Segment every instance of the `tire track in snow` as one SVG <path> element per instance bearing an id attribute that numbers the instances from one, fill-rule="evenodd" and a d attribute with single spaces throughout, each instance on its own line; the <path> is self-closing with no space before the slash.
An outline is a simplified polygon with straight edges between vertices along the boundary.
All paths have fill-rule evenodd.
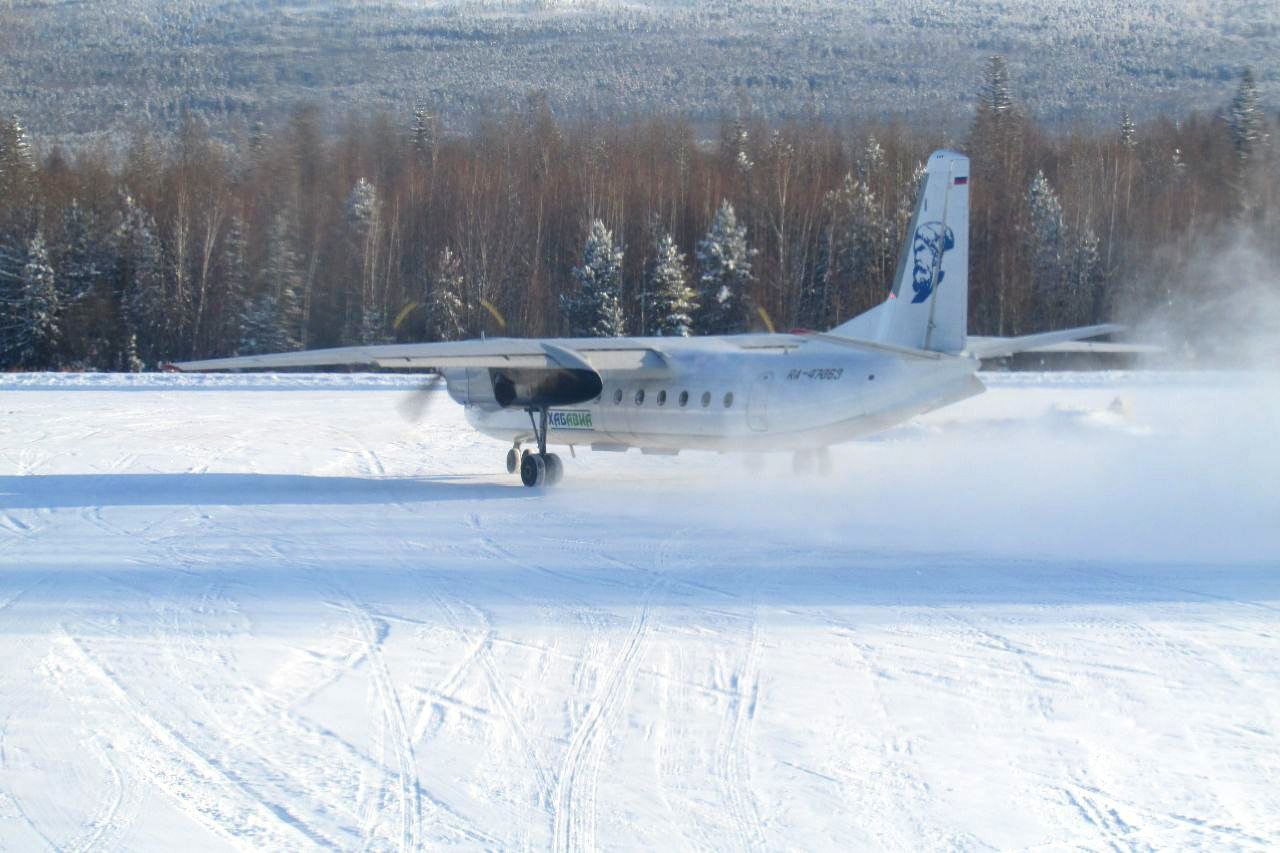
<path id="1" fill-rule="evenodd" d="M 537 755 L 509 696 L 503 687 L 492 654 L 492 630 L 478 609 L 460 602 L 460 606 L 467 606 L 485 623 L 481 633 L 487 638 L 476 647 L 476 659 L 484 673 L 489 691 L 498 710 L 524 755 L 530 769 L 537 778 L 539 803 L 545 808 L 548 804 L 554 786 L 543 763 Z M 468 637 L 467 629 L 455 610 L 442 595 L 435 593 L 432 597 L 455 631 L 464 637 Z"/>
<path id="2" fill-rule="evenodd" d="M 596 794 L 601 764 L 611 729 L 622 707 L 624 697 L 630 694 L 639 665 L 641 649 L 649 631 L 650 601 L 660 581 L 656 578 L 646 590 L 621 649 L 607 670 L 608 680 L 588 709 L 569 744 L 556 788 L 552 846 L 556 851 L 591 850 L 598 848 L 596 836 Z"/>
<path id="3" fill-rule="evenodd" d="M 319 650 L 301 650 L 301 662 L 291 661 L 274 674 L 270 688 L 248 691 L 244 701 L 254 706 L 261 719 L 278 726 L 295 746 L 300 742 L 311 744 L 341 768 L 349 786 L 344 793 L 359 789 L 361 774 L 385 775 L 386 769 L 384 765 L 331 730 L 314 723 L 294 709 L 364 665 L 369 656 L 369 648 L 362 635 L 348 640 L 331 639 L 332 644 Z M 444 803 L 434 798 L 418 784 L 418 797 L 425 807 L 433 812 L 434 823 L 462 843 L 493 849 L 499 846 L 497 839 L 477 829 Z M 346 603 L 334 601 L 327 604 L 354 621 L 354 617 Z M 362 804 L 358 803 L 350 812 L 357 821 L 361 820 Z M 367 847 L 374 839 L 366 837 L 364 841 Z M 370 613 L 376 624 L 381 618 Z M 318 767 L 315 772 L 324 773 L 325 767 Z M 384 720 L 379 728 L 387 729 Z M 420 845 L 429 844 L 420 838 Z"/>
<path id="4" fill-rule="evenodd" d="M 673 543 L 685 535 L 688 530 L 681 530 L 664 540 L 656 551 L 654 569 L 646 569 L 604 553 L 596 553 L 598 558 L 630 570 L 648 574 L 649 578 L 621 649 L 607 670 L 608 680 L 575 732 L 565 756 L 556 790 L 556 807 L 553 826 L 553 848 L 558 851 L 597 849 L 597 793 L 600 771 L 613 728 L 623 707 L 623 699 L 632 694 L 642 658 L 641 651 L 650 632 L 650 613 L 653 600 L 669 582 L 666 572 Z M 590 661 L 585 658 L 579 671 L 584 673 Z"/>
<path id="5" fill-rule="evenodd" d="M 652 735 L 655 746 L 653 756 L 655 777 L 659 780 L 657 794 L 662 803 L 674 818 L 681 813 L 672 804 L 664 779 L 673 776 L 685 781 L 688 768 L 668 760 L 672 752 L 668 744 L 667 722 L 671 714 L 673 685 L 687 689 L 704 689 L 705 685 L 685 682 L 680 669 L 683 664 L 684 645 L 677 645 L 672 649 L 668 649 L 667 656 L 675 655 L 675 670 L 651 669 L 643 671 L 659 684 L 659 711 Z M 640 572 L 650 572 L 655 580 L 650 598 L 675 586 L 737 598 L 716 588 L 690 582 L 686 579 L 672 577 L 673 554 L 695 528 L 685 527 L 664 538 L 656 550 L 652 569 L 600 552 L 599 557 L 622 568 Z M 690 848 L 700 845 L 689 838 L 683 826 L 673 822 L 670 828 L 680 833 L 679 847 Z M 700 833 L 702 846 L 713 848 L 723 840 L 711 833 Z M 712 695 L 723 695 L 726 691 L 713 690 Z"/>
<path id="6" fill-rule="evenodd" d="M 548 772 L 544 763 L 533 748 L 508 693 L 502 686 L 491 651 L 492 637 L 489 644 L 481 650 L 480 661 L 495 701 L 526 755 L 538 781 L 540 803 L 545 808 L 551 807 L 557 785 Z M 571 577 L 523 560 L 495 540 L 483 527 L 477 514 L 471 512 L 467 518 L 468 526 L 472 528 L 485 551 L 491 555 L 525 571 L 544 573 L 561 578 Z M 448 605 L 443 596 L 437 595 L 436 600 L 449 617 L 455 629 L 465 633 L 462 622 Z M 487 631 L 492 634 L 487 618 L 479 609 L 463 601 L 458 603 L 467 608 L 484 624 Z"/>
<path id="7" fill-rule="evenodd" d="M 49 525 L 49 520 L 52 515 L 52 510 L 45 508 L 39 508 L 22 513 L 28 516 L 30 520 L 25 520 L 17 513 L 10 511 L 0 511 L 0 531 L 8 535 L 0 541 L 0 548 L 7 549 L 16 546 L 18 543 L 32 539 L 44 533 Z"/>
<path id="8" fill-rule="evenodd" d="M 83 691 L 66 682 L 68 668 L 102 689 L 133 724 L 133 731 L 119 728 L 100 733 L 114 745 L 117 737 L 124 748 L 119 750 L 149 776 L 155 786 L 196 819 L 243 849 L 298 849 L 330 846 L 325 839 L 315 834 L 281 805 L 269 803 L 258 797 L 248 786 L 222 771 L 191 746 L 180 735 L 151 715 L 89 651 L 63 628 L 45 669 L 67 696 L 83 699 Z"/>
<path id="9" fill-rule="evenodd" d="M 307 806 L 313 834 L 324 837 L 331 848 L 347 848 L 353 842 L 348 795 L 362 770 L 376 769 L 374 762 L 331 732 L 315 727 L 249 679 L 235 672 L 233 660 L 228 660 L 207 624 L 215 616 L 224 631 L 229 629 L 228 620 L 241 616 L 238 604 L 226 595 L 224 585 L 216 578 L 205 584 L 197 600 L 178 607 L 176 600 L 157 610 L 153 644 L 169 662 L 177 684 L 199 699 L 203 710 L 187 712 L 191 718 L 205 721 L 197 728 L 201 746 L 206 752 L 234 753 L 237 776 L 252 780 L 262 800 Z M 226 674 L 222 680 L 183 677 L 182 672 L 191 668 Z M 273 730 L 278 737 L 260 738 L 256 733 Z M 111 579 L 127 589 L 131 585 Z M 241 625 L 242 633 L 250 630 L 248 625 Z"/>
<path id="10" fill-rule="evenodd" d="M 716 774 L 733 828 L 743 850 L 765 850 L 762 821 L 753 791 L 746 743 L 755 715 L 759 694 L 758 662 L 760 642 L 756 614 L 752 612 L 750 634 L 745 657 L 741 666 L 730 675 L 728 682 L 730 699 L 718 739 Z"/>
<path id="11" fill-rule="evenodd" d="M 1102 833 L 1102 841 L 1113 850 L 1134 849 L 1135 845 L 1131 844 L 1126 837 L 1137 830 L 1123 819 L 1113 805 L 1101 805 L 1094 798 L 1100 792 L 1086 788 L 1077 782 L 1070 786 L 1064 786 L 1059 789 L 1065 800 L 1085 823 Z"/>
<path id="12" fill-rule="evenodd" d="M 1003 635 L 977 624 L 973 619 L 962 617 L 945 609 L 939 609 L 941 615 L 962 627 L 965 632 L 976 638 L 974 642 L 989 649 L 1006 653 L 1025 677 L 1025 682 L 1032 687 L 1031 702 L 1042 720 L 1051 721 L 1055 715 L 1053 697 L 1045 692 L 1045 686 L 1067 687 L 1067 682 L 1040 672 L 1030 660 L 1039 653 L 1035 650 L 1019 645 Z"/>
<path id="13" fill-rule="evenodd" d="M 400 810 L 400 834 L 399 845 L 401 850 L 418 850 L 421 844 L 422 832 L 422 807 L 414 747 L 400 699 L 382 653 L 382 646 L 390 629 L 385 622 L 375 622 L 366 610 L 349 597 L 344 602 L 363 640 L 384 724 L 390 731 L 393 751 L 395 756 L 398 786 L 397 797 Z"/>
<path id="14" fill-rule="evenodd" d="M 456 693 L 461 687 L 466 677 L 472 669 L 479 666 L 482 654 L 486 654 L 491 646 L 492 633 L 486 630 L 479 637 L 463 657 L 459 660 L 441 683 L 432 691 L 437 697 L 456 702 Z M 415 745 L 434 738 L 443 727 L 445 719 L 445 709 L 439 701 L 428 698 L 423 700 L 423 706 L 413 726 L 412 739 Z"/>
<path id="15" fill-rule="evenodd" d="M 104 747 L 98 738 L 90 738 L 90 743 L 111 779 L 111 792 L 86 832 L 62 846 L 61 849 L 78 853 L 88 853 L 119 848 L 122 837 L 135 820 L 142 804 L 141 795 L 125 776 L 111 757 L 110 750 Z"/>
<path id="16" fill-rule="evenodd" d="M 58 845 L 44 833 L 28 814 L 17 797 L 6 791 L 0 791 L 0 821 L 9 822 L 17 818 L 22 822 L 35 838 L 41 842 L 45 849 L 59 853 L 60 849 Z"/>
<path id="17" fill-rule="evenodd" d="M 28 585 L 9 594 L 6 598 L 0 599 L 0 612 L 6 610 L 15 604 L 22 598 L 44 582 L 45 578 L 41 578 Z"/>
<path id="18" fill-rule="evenodd" d="M 379 455 L 375 452 L 353 432 L 332 426 L 333 431 L 347 438 L 356 448 L 354 452 L 359 456 L 364 473 L 368 476 L 378 478 L 387 477 L 387 470 Z M 337 448 L 343 452 L 352 452 L 343 448 Z"/>

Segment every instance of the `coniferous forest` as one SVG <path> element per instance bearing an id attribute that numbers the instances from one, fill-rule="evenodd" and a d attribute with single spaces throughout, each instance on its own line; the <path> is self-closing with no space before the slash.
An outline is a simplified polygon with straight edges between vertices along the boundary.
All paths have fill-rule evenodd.
<path id="1" fill-rule="evenodd" d="M 678 114 L 639 118 L 557 117 L 546 99 L 532 95 L 522 107 L 473 117 L 464 131 L 426 108 L 337 118 L 311 106 L 232 138 L 186 114 L 173 134 L 139 131 L 121 154 L 84 147 L 34 153 L 20 116 L 0 121 L 0 368 L 138 370 L 179 359 L 361 343 L 454 339 L 480 335 L 717 334 L 768 328 L 827 328 L 881 301 L 888 291 L 926 155 L 941 145 L 961 148 L 972 158 L 970 333 L 1007 335 L 1113 320 L 1143 324 L 1157 317 L 1179 351 L 1202 356 L 1214 348 L 1202 331 L 1255 325 L 1260 304 L 1280 299 L 1280 126 L 1260 105 L 1256 81 L 1245 69 L 1219 109 L 1096 129 L 1050 130 L 1038 125 L 1012 94 L 1007 67 L 995 56 L 973 84 L 974 118 L 964 139 L 894 122 L 801 117 L 768 122 L 746 97 L 723 116 L 713 139 Z"/>

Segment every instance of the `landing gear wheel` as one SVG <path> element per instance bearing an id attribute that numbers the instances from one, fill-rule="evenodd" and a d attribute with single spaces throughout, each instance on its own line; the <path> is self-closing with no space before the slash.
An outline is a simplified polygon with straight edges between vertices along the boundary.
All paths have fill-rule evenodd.
<path id="1" fill-rule="evenodd" d="M 520 464 L 521 460 L 520 455 L 514 447 L 508 451 L 506 458 L 506 469 L 508 473 L 515 473 Z"/>
<path id="2" fill-rule="evenodd" d="M 563 463 L 559 456 L 555 454 L 546 454 L 545 459 L 547 485 L 556 485 L 561 479 L 563 475 Z"/>
<path id="3" fill-rule="evenodd" d="M 522 483 L 527 487 L 540 487 L 546 484 L 548 471 L 545 459 L 542 455 L 526 452 L 521 460 L 520 471 Z"/>
<path id="4" fill-rule="evenodd" d="M 552 486 L 559 481 L 563 473 L 563 464 L 557 455 L 547 453 L 548 411 L 547 407 L 531 406 L 525 409 L 529 416 L 537 452 L 526 449 L 520 461 L 520 471 L 522 482 L 528 487 Z"/>

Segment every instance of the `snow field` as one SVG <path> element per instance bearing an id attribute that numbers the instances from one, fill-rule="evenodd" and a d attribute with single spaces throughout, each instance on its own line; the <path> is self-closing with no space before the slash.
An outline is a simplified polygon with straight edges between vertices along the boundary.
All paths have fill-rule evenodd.
<path id="1" fill-rule="evenodd" d="M 1166 848 L 1265 849 L 1280 844 L 1280 456 L 1274 448 L 1280 398 L 1269 376 L 1209 374 L 985 375 L 991 392 L 868 441 L 837 448 L 831 476 L 796 481 L 784 456 L 755 461 L 697 453 L 671 459 L 581 452 L 558 490 L 534 494 L 502 471 L 503 445 L 473 434 L 443 393 L 423 426 L 406 426 L 395 406 L 416 380 L 398 377 L 5 377 L 0 383 L 0 841 L 2 849 L 199 849 L 499 848 L 798 849 Z"/>

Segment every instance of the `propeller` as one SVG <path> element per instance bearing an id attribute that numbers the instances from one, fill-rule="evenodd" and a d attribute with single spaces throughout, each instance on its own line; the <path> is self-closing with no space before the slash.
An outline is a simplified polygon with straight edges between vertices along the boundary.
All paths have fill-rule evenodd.
<path id="1" fill-rule="evenodd" d="M 435 373 L 400 402 L 397 408 L 402 416 L 411 423 L 418 423 L 423 419 L 431 403 L 436 386 L 442 381 L 443 375 L 439 373 Z"/>

